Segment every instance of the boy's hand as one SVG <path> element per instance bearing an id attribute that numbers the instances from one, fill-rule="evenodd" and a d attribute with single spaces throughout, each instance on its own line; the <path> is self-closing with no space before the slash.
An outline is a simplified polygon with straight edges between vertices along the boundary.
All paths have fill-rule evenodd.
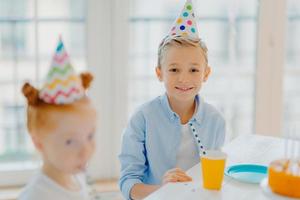
<path id="1" fill-rule="evenodd" d="M 164 174 L 163 179 L 162 181 L 163 185 L 169 182 L 185 182 L 192 181 L 192 178 L 185 173 L 182 169 L 178 168 L 174 168 L 169 170 Z"/>

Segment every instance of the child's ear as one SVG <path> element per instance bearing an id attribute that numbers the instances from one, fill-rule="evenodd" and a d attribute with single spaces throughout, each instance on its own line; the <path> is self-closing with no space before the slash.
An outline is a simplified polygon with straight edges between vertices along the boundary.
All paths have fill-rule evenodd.
<path id="1" fill-rule="evenodd" d="M 39 152 L 43 151 L 43 145 L 41 140 L 42 139 L 36 136 L 32 136 L 32 140 L 34 144 L 34 145 Z"/>
<path id="2" fill-rule="evenodd" d="M 207 66 L 204 73 L 205 73 L 204 76 L 204 77 L 203 81 L 206 82 L 211 73 L 211 67 L 209 66 Z"/>
<path id="3" fill-rule="evenodd" d="M 157 77 L 159 80 L 160 81 L 162 81 L 162 76 L 161 67 L 156 67 L 155 69 Z"/>

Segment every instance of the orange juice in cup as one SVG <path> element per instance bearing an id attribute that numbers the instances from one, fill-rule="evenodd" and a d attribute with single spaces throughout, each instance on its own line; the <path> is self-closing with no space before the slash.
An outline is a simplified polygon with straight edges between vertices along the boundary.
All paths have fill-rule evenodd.
<path id="1" fill-rule="evenodd" d="M 203 187 L 207 189 L 218 190 L 220 190 L 222 185 L 224 174 L 225 164 L 227 156 L 227 154 L 223 152 L 216 150 L 207 150 L 209 151 L 205 151 L 205 154 L 201 156 L 200 161 L 201 159 L 201 163 L 203 182 Z"/>

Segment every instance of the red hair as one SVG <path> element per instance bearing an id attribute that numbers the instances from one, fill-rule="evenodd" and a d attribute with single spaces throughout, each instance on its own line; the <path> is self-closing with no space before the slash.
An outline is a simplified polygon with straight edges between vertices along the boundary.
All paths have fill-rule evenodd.
<path id="1" fill-rule="evenodd" d="M 39 98 L 39 90 L 34 87 L 28 83 L 25 83 L 22 88 L 22 92 L 27 100 L 27 127 L 31 135 L 40 135 L 42 131 L 40 130 L 46 130 L 51 131 L 55 126 L 58 121 L 57 114 L 71 113 L 72 114 L 78 112 L 81 114 L 85 112 L 93 113 L 91 114 L 96 116 L 96 112 L 89 98 L 86 96 L 81 99 L 76 101 L 71 104 L 58 105 L 54 104 L 49 104 L 45 102 Z M 88 89 L 92 80 L 93 80 L 93 76 L 89 73 L 80 74 L 82 85 L 84 89 Z"/>

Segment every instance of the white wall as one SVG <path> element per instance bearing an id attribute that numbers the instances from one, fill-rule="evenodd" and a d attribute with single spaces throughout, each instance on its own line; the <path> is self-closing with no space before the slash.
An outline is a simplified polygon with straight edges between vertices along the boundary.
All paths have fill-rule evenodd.
<path id="1" fill-rule="evenodd" d="M 97 131 L 97 149 L 94 157 L 91 163 L 90 174 L 94 178 L 107 178 L 118 177 L 119 169 L 118 155 L 121 143 L 120 143 L 122 131 L 126 124 L 127 87 L 126 74 L 128 54 L 128 14 L 129 4 L 128 0 L 89 0 L 88 5 L 87 30 L 87 45 L 88 65 L 95 76 L 92 89 L 90 92 L 97 107 L 99 117 Z"/>

